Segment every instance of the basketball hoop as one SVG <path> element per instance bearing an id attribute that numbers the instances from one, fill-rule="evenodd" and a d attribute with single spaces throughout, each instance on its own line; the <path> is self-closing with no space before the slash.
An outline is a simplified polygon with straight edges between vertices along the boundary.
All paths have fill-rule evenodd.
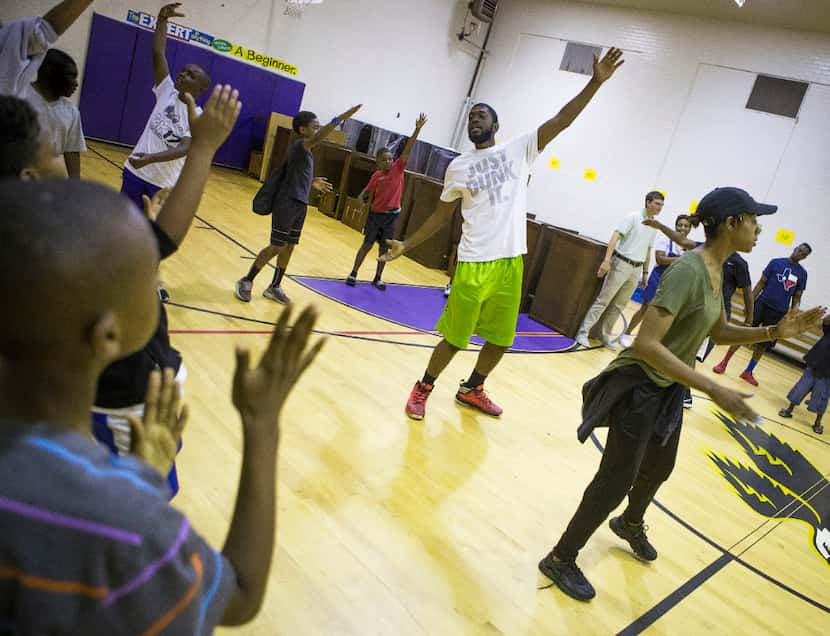
<path id="1" fill-rule="evenodd" d="M 284 14 L 297 19 L 301 18 L 307 6 L 314 4 L 320 4 L 324 0 L 286 0 L 286 6 Z"/>

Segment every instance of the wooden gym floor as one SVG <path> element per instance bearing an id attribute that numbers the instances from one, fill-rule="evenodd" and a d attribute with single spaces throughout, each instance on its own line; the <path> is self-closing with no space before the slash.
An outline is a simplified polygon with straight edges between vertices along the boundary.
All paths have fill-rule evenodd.
<path id="1" fill-rule="evenodd" d="M 459 354 L 437 384 L 424 423 L 409 422 L 402 409 L 412 384 L 422 373 L 436 336 L 387 334 L 401 327 L 334 302 L 288 279 L 284 289 L 298 305 L 313 303 L 322 311 L 318 329 L 331 334 L 316 364 L 307 372 L 285 408 L 279 464 L 278 543 L 265 605 L 257 621 L 235 633 L 300 635 L 627 634 L 773 633 L 826 634 L 830 631 L 830 566 L 814 545 L 830 545 L 830 437 L 811 433 L 812 416 L 801 406 L 787 423 L 776 416 L 799 373 L 796 368 L 768 356 L 755 374 L 761 382 L 752 403 L 766 419 L 759 429 L 730 432 L 701 395 L 686 416 L 677 467 L 647 515 L 649 536 L 661 555 L 653 564 L 640 564 L 606 526 L 599 528 L 578 561 L 598 591 L 590 605 L 568 599 L 538 573 L 537 564 L 562 532 L 598 464 L 604 433 L 580 446 L 576 439 L 582 383 L 602 369 L 614 354 L 601 349 L 568 354 L 508 354 L 487 385 L 506 413 L 499 421 L 472 413 L 452 401 L 457 380 L 468 375 L 476 358 L 473 352 Z M 268 241 L 269 219 L 250 213 L 250 202 L 259 183 L 240 172 L 215 168 L 197 218 L 180 252 L 163 265 L 162 277 L 173 299 L 168 308 L 173 342 L 182 352 L 190 375 L 184 389 L 192 414 L 178 463 L 182 489 L 174 503 L 213 544 L 221 547 L 232 510 L 240 459 L 240 425 L 229 400 L 234 344 L 243 342 L 259 350 L 280 307 L 259 295 L 271 276 L 265 271 L 255 283 L 253 303 L 245 305 L 233 297 L 233 282 L 248 270 L 251 256 Z M 312 209 L 288 275 L 346 276 L 360 241 L 357 232 Z M 83 158 L 83 176 L 118 187 L 125 149 L 94 142 Z M 404 258 L 386 267 L 387 281 L 444 286 L 447 277 Z M 749 356 L 746 350 L 737 353 L 723 382 L 746 389 L 737 376 Z M 369 257 L 360 275 L 371 278 L 375 264 Z M 753 511 L 749 501 L 766 508 L 773 519 Z M 373 333 L 356 340 L 352 332 Z"/>

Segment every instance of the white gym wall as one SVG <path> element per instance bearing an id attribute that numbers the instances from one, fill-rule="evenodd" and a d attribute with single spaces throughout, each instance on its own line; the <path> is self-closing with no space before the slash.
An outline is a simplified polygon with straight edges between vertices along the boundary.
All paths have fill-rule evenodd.
<path id="1" fill-rule="evenodd" d="M 804 263 L 810 275 L 805 303 L 830 303 L 830 268 L 825 250 L 830 234 L 830 78 L 830 35 L 555 0 L 523 0 L 519 2 L 502 2 L 489 48 L 491 52 L 475 97 L 491 103 L 500 113 L 502 140 L 526 131 L 552 115 L 586 83 L 588 77 L 558 70 L 566 40 L 622 48 L 627 62 L 570 129 L 552 143 L 536 165 L 530 189 L 530 208 L 539 218 L 607 241 L 619 217 L 641 206 L 644 193 L 654 187 L 668 193 L 663 220 L 671 224 L 676 213 L 688 212 L 691 203 L 717 185 L 742 185 L 758 198 L 779 204 L 780 214 L 763 221 L 765 228 L 756 250 L 748 257 L 755 281 L 770 258 L 788 255 L 795 244 L 807 240 L 816 250 Z M 797 120 L 744 109 L 757 72 L 810 83 Z M 796 232 L 793 246 L 782 245 L 773 239 L 779 227 Z M 588 167 L 597 171 L 596 181 L 583 179 Z M 560 169 L 549 168 L 550 158 L 560 159 Z"/>
<path id="2" fill-rule="evenodd" d="M 643 193 L 655 187 L 668 193 L 663 220 L 671 223 L 676 213 L 687 212 L 691 203 L 715 185 L 742 185 L 759 198 L 779 204 L 781 213 L 764 222 L 765 230 L 749 260 L 755 280 L 770 258 L 788 255 L 792 248 L 774 241 L 778 228 L 795 231 L 795 242 L 809 241 L 816 252 L 804 263 L 810 274 L 805 303 L 830 303 L 830 267 L 825 253 L 830 231 L 830 125 L 830 35 L 668 14 L 553 0 L 502 0 L 476 98 L 490 102 L 500 112 L 502 140 L 532 128 L 554 113 L 584 85 L 588 77 L 558 70 L 566 40 L 624 48 L 626 63 L 569 131 L 556 140 L 538 161 L 530 189 L 530 209 L 541 219 L 606 241 L 619 217 L 641 206 Z M 477 50 L 453 39 L 464 18 L 464 0 L 329 0 L 309 8 L 299 22 L 283 15 L 284 0 L 235 1 L 197 0 L 184 3 L 185 24 L 298 65 L 298 79 L 307 84 L 304 105 L 326 119 L 357 102 L 365 103 L 360 119 L 406 134 L 421 109 L 431 116 L 422 138 L 437 144 L 449 145 L 460 107 L 475 68 Z M 744 109 L 756 72 L 810 82 L 797 121 Z M 155 14 L 162 3 L 143 0 L 97 0 L 94 10 L 123 21 L 129 8 Z M 57 0 L 4 0 L 0 9 L 2 20 L 45 12 Z M 59 43 L 83 65 L 90 22 L 86 15 Z M 598 172 L 595 182 L 582 178 L 588 167 Z M 561 161 L 558 171 L 548 167 L 551 157 Z"/>
<path id="3" fill-rule="evenodd" d="M 284 15 L 285 0 L 184 0 L 179 23 L 296 65 L 300 72 L 295 78 L 306 84 L 303 107 L 316 111 L 323 122 L 357 103 L 365 104 L 358 117 L 373 124 L 402 133 L 410 133 L 419 111 L 431 117 L 420 138 L 441 145 L 449 144 L 479 53 L 468 44 L 460 45 L 452 33 L 464 20 L 463 4 L 452 0 L 326 0 L 321 4 L 309 6 L 300 20 Z M 156 15 L 165 0 L 98 0 L 56 45 L 71 54 L 83 70 L 92 11 L 124 22 L 129 8 Z M 59 0 L 0 0 L 0 20 L 43 14 Z"/>

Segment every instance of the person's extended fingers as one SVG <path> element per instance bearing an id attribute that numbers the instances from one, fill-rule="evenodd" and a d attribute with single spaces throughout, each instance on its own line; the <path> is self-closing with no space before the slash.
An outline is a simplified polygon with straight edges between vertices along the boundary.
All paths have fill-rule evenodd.
<path id="1" fill-rule="evenodd" d="M 162 382 L 161 372 L 158 370 L 152 370 L 149 375 L 147 389 L 144 402 L 144 420 L 153 422 L 158 421 L 159 411 L 159 405 Z"/>
<path id="2" fill-rule="evenodd" d="M 281 358 L 285 345 L 288 328 L 288 324 L 293 308 L 289 304 L 282 312 L 278 319 L 273 332 L 266 349 L 261 358 L 260 367 L 271 373 Z"/>

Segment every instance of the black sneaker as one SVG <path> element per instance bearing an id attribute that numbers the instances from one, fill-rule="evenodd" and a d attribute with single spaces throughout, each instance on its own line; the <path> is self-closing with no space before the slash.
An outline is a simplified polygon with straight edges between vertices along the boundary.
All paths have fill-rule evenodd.
<path id="1" fill-rule="evenodd" d="M 552 581 L 565 594 L 579 601 L 588 601 L 594 598 L 596 594 L 595 590 L 574 561 L 563 561 L 556 558 L 551 551 L 539 564 L 539 570 Z"/>
<path id="2" fill-rule="evenodd" d="M 814 425 L 813 425 L 812 429 L 815 433 L 820 435 L 824 433 L 824 429 L 822 424 L 816 424 Z"/>
<path id="3" fill-rule="evenodd" d="M 782 408 L 778 413 L 779 416 L 783 418 L 788 418 L 788 419 L 793 417 L 792 412 L 785 408 Z"/>
<path id="4" fill-rule="evenodd" d="M 612 531 L 618 536 L 628 542 L 635 555 L 642 560 L 647 561 L 652 561 L 656 560 L 658 555 L 656 549 L 650 544 L 646 535 L 646 527 L 643 523 L 633 526 L 625 522 L 622 516 L 612 518 L 608 523 Z"/>
<path id="5" fill-rule="evenodd" d="M 691 397 L 686 397 L 685 399 L 684 397 L 683 408 L 685 409 L 689 409 L 693 408 L 693 398 Z"/>
<path id="6" fill-rule="evenodd" d="M 380 291 L 385 291 L 387 286 L 385 282 L 381 279 L 375 279 L 371 282 L 373 286 Z"/>
<path id="7" fill-rule="evenodd" d="M 345 283 L 349 286 L 355 287 L 357 281 L 355 276 L 350 274 L 345 280 Z"/>

